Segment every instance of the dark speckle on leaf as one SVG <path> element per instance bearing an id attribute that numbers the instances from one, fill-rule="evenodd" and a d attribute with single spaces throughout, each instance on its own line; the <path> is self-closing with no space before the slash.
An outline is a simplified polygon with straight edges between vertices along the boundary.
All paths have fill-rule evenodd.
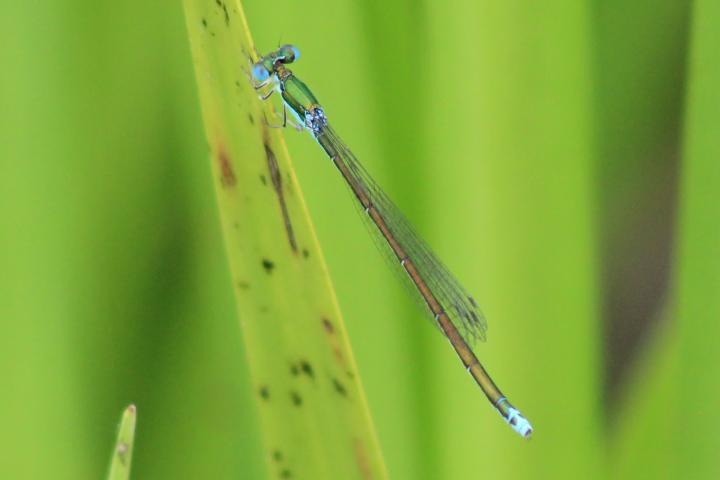
<path id="1" fill-rule="evenodd" d="M 265 270 L 268 274 L 272 273 L 274 266 L 275 266 L 273 262 L 267 259 L 263 259 L 262 261 L 262 265 Z"/>
<path id="2" fill-rule="evenodd" d="M 202 18 L 202 23 L 205 28 L 207 27 L 207 20 L 204 18 Z"/>
<path id="3" fill-rule="evenodd" d="M 251 125 L 253 125 L 255 124 L 254 117 L 253 118 L 252 114 L 248 114 L 248 118 Z M 238 85 L 239 87 L 239 84 Z"/>
<path id="4" fill-rule="evenodd" d="M 309 253 L 308 249 L 303 249 L 302 252 L 302 254 L 304 258 L 308 258 L 310 254 Z"/>
<path id="5" fill-rule="evenodd" d="M 333 325 L 330 320 L 324 317 L 323 316 L 322 321 L 323 327 L 327 333 L 333 333 L 334 329 Z"/>
<path id="6" fill-rule="evenodd" d="M 310 377 L 310 378 L 314 379 L 314 371 L 312 367 L 309 363 L 309 362 L 303 360 L 303 361 L 300 362 L 300 367 L 303 373 Z"/>
<path id="7" fill-rule="evenodd" d="M 270 393 L 268 387 L 266 386 L 261 386 L 259 390 L 259 394 L 262 399 L 267 401 L 270 397 Z"/>
<path id="8" fill-rule="evenodd" d="M 297 365 L 293 364 L 290 367 L 290 372 L 293 376 L 297 376 L 300 372 L 300 370 Z"/>
<path id="9" fill-rule="evenodd" d="M 279 450 L 274 450 L 272 457 L 275 461 L 279 462 L 283 460 L 283 455 L 281 451 Z"/>
<path id="10" fill-rule="evenodd" d="M 248 282 L 242 281 L 238 281 L 237 284 L 238 288 L 243 290 L 247 290 L 250 288 L 250 284 Z"/>
<path id="11" fill-rule="evenodd" d="M 226 24 L 229 24 L 229 14 L 226 6 L 223 0 L 215 0 L 216 5 L 224 10 L 225 20 Z"/>
<path id="12" fill-rule="evenodd" d="M 339 394 L 343 396 L 347 396 L 347 392 L 344 386 L 338 379 L 334 378 L 333 379 L 333 385 L 335 389 Z"/>
<path id="13" fill-rule="evenodd" d="M 265 176 L 261 174 L 260 177 L 260 181 L 261 181 L 263 185 L 267 185 L 267 180 Z"/>
<path id="14" fill-rule="evenodd" d="M 291 391 L 290 393 L 290 397 L 292 402 L 294 406 L 298 407 L 302 405 L 303 401 L 302 402 L 302 397 L 296 392 L 295 391 Z"/>
<path id="15" fill-rule="evenodd" d="M 285 479 L 290 479 L 292 478 L 292 474 L 290 470 L 288 469 L 283 469 L 280 474 L 280 478 Z"/>

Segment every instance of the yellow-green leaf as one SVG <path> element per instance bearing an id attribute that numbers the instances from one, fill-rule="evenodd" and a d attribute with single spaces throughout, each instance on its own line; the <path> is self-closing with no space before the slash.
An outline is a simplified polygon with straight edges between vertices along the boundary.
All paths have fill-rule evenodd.
<path id="1" fill-rule="evenodd" d="M 135 405 L 129 405 L 123 413 L 119 427 L 116 443 L 112 458 L 108 480 L 127 480 L 130 476 L 131 463 L 137 414 Z"/>
<path id="2" fill-rule="evenodd" d="M 254 49 L 240 3 L 227 0 L 185 0 L 185 10 L 207 139 L 211 150 L 212 171 L 237 303 L 238 315 L 243 333 L 270 476 L 274 478 L 353 479 L 386 478 L 385 469 L 344 327 L 319 247 L 279 129 L 268 125 L 279 122 L 269 104 L 260 102 L 247 77 Z"/>

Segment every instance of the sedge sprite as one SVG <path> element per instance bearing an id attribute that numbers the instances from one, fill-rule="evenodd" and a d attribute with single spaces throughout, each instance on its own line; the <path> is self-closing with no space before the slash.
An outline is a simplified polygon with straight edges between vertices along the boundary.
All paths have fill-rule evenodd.
<path id="1" fill-rule="evenodd" d="M 419 295 L 423 307 L 447 338 L 465 367 L 493 405 L 511 427 L 524 438 L 532 434 L 531 424 L 504 396 L 479 361 L 472 348 L 476 340 L 485 340 L 486 322 L 475 301 L 416 233 L 404 216 L 362 166 L 329 124 L 323 108 L 311 91 L 287 66 L 299 58 L 299 52 L 294 46 L 286 45 L 258 59 L 252 66 L 255 88 L 264 100 L 276 92 L 283 98 L 283 126 L 287 123 L 286 110 L 290 111 L 297 121 L 299 127 L 308 130 L 332 161 L 349 187 L 371 225 L 371 231 L 380 236 L 382 248 L 389 250 L 391 259 L 402 269 L 402 275 L 409 280 L 413 291 Z"/>

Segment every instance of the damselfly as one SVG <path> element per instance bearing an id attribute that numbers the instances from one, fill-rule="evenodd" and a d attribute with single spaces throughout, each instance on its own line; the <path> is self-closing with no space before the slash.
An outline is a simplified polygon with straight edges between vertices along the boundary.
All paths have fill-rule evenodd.
<path id="1" fill-rule="evenodd" d="M 322 107 L 309 89 L 287 66 L 299 58 L 299 51 L 291 45 L 286 45 L 258 59 L 252 68 L 252 75 L 257 83 L 253 86 L 265 100 L 275 92 L 281 95 L 283 102 L 283 127 L 287 122 L 287 109 L 292 113 L 301 128 L 308 130 L 330 158 L 347 183 L 373 229 L 381 236 L 383 245 L 387 248 L 422 301 L 424 308 L 449 341 L 465 367 L 493 405 L 516 432 L 527 438 L 533 432 L 530 423 L 504 396 L 482 366 L 471 348 L 475 341 L 485 339 L 486 322 L 475 301 L 415 232 L 407 220 L 362 166 L 329 124 Z"/>

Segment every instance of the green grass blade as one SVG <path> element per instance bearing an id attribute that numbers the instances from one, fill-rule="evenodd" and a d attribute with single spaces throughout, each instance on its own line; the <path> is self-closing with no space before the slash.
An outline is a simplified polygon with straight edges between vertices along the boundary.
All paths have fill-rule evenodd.
<path id="1" fill-rule="evenodd" d="M 130 477 L 130 473 L 135 431 L 137 414 L 135 405 L 131 405 L 127 407 L 122 416 L 118 432 L 117 440 L 112 458 L 108 480 L 126 480 Z"/>
<path id="2" fill-rule="evenodd" d="M 720 3 L 713 0 L 700 0 L 693 5 L 692 30 L 683 167 L 682 173 L 677 291 L 680 349 L 680 379 L 679 390 L 682 394 L 682 403 L 678 405 L 678 470 L 684 478 L 718 478 L 720 474 L 720 459 L 717 447 L 720 441 L 720 416 L 717 409 L 720 404 L 720 384 L 717 380 L 716 368 L 720 360 L 720 351 L 717 347 L 717 340 L 720 335 L 720 228 L 720 203 L 717 198 L 720 187 L 720 89 L 720 57 L 717 46 L 720 41 Z"/>
<path id="3" fill-rule="evenodd" d="M 206 133 L 212 154 L 212 168 L 240 322 L 242 327 L 270 475 L 281 478 L 386 478 L 385 469 L 344 327 L 310 220 L 286 151 L 281 130 L 268 127 L 265 118 L 274 118 L 268 102 L 264 105 L 258 100 L 245 73 L 250 66 L 246 55 L 254 50 L 240 2 L 213 0 L 185 0 L 185 9 Z"/>

